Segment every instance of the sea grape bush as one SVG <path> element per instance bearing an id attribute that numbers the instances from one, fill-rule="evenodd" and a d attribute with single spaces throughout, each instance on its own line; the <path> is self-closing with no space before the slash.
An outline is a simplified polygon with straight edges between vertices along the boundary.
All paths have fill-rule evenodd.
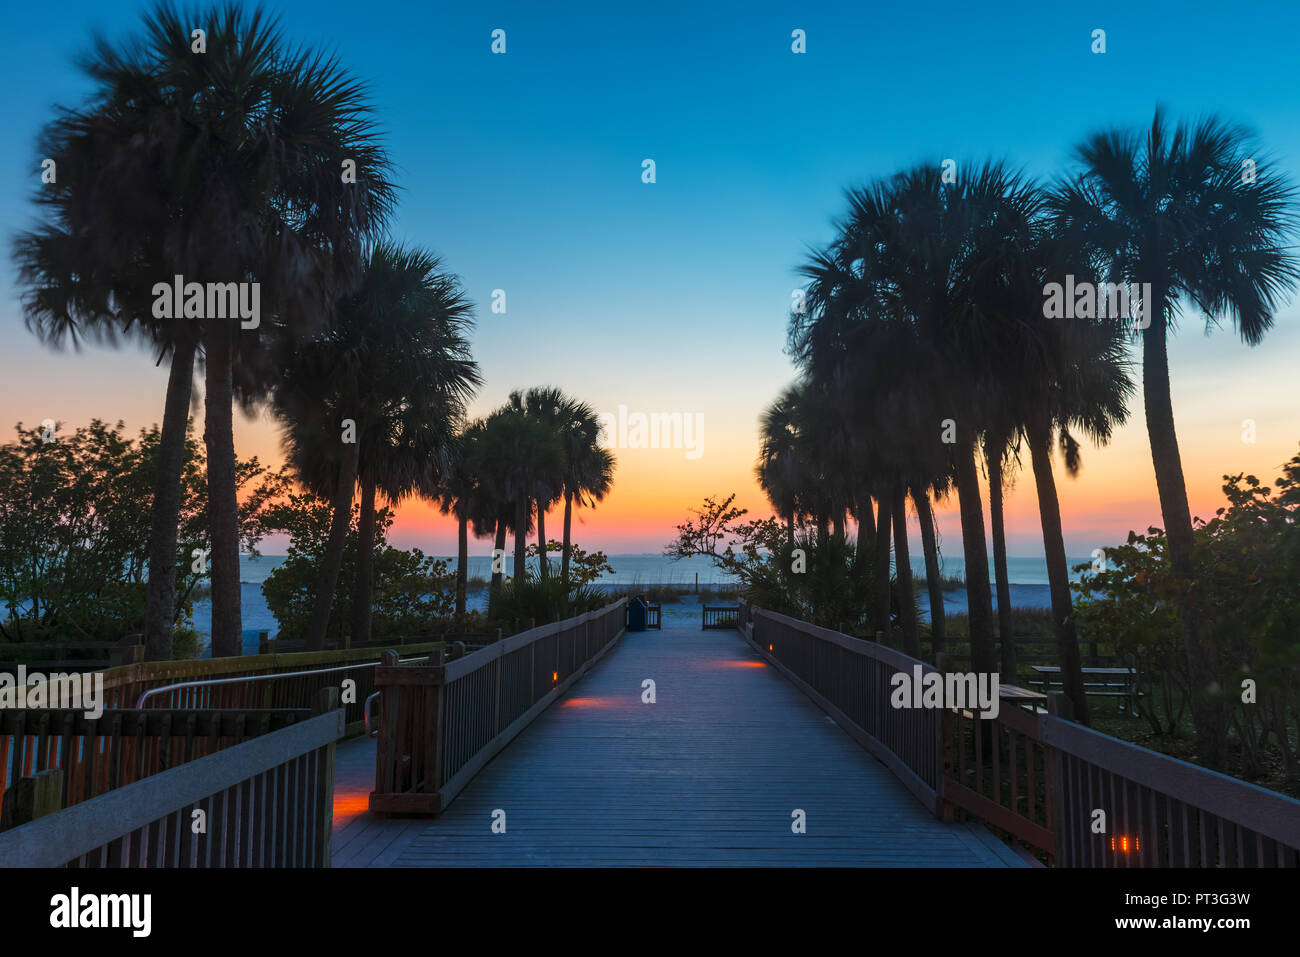
<path id="1" fill-rule="evenodd" d="M 1224 721 L 1217 733 L 1237 750 L 1243 774 L 1251 778 L 1264 773 L 1273 762 L 1279 761 L 1290 783 L 1300 782 L 1296 750 L 1300 735 L 1300 523 L 1300 453 L 1284 465 L 1282 474 L 1271 487 L 1244 473 L 1224 476 L 1223 490 L 1228 503 L 1208 521 L 1196 519 L 1196 575 L 1193 582 L 1175 580 L 1166 557 L 1163 531 L 1152 527 L 1144 536 L 1130 532 L 1127 544 L 1106 550 L 1105 568 L 1098 572 L 1083 564 L 1084 576 L 1074 587 L 1079 599 L 1075 609 L 1082 631 L 1103 640 L 1113 638 L 1117 651 L 1135 661 L 1145 699 L 1138 704 L 1154 731 L 1168 734 L 1178 727 L 1188 692 L 1186 662 L 1181 650 L 1175 602 L 1180 589 L 1195 588 L 1205 613 L 1217 671 L 1210 691 L 1225 703 Z"/>
<path id="2" fill-rule="evenodd" d="M 112 426 L 99 419 L 72 430 L 15 427 L 16 440 L 0 446 L 0 639 L 8 641 L 113 641 L 143 629 L 150 514 L 160 434 L 156 427 L 141 430 L 132 438 L 121 421 Z M 187 434 L 183 463 L 173 627 L 189 632 L 193 601 L 206 582 L 206 569 L 193 556 L 208 551 L 206 461 L 200 444 Z M 285 478 L 252 459 L 236 461 L 236 485 L 241 494 L 239 528 L 241 547 L 254 555 L 266 504 L 284 491 Z"/>
<path id="3" fill-rule="evenodd" d="M 422 633 L 451 618 L 455 607 L 455 575 L 448 575 L 448 562 L 425 555 L 420 549 L 400 550 L 388 544 L 385 536 L 394 519 L 390 509 L 377 509 L 374 551 L 374 591 L 372 635 L 377 638 Z M 316 597 L 316 582 L 329 533 L 333 510 L 329 501 L 305 491 L 291 492 L 267 509 L 265 530 L 289 535 L 288 559 L 267 577 L 261 588 L 268 607 L 277 621 L 279 639 L 293 640 L 304 639 Z M 360 506 L 354 501 L 331 616 L 331 636 L 340 639 L 352 618 Z"/>

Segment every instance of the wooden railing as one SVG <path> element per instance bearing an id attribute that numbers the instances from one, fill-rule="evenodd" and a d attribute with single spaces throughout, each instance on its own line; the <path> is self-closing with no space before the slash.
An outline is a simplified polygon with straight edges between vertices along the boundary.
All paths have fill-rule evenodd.
<path id="1" fill-rule="evenodd" d="M 706 605 L 702 605 L 702 629 L 729 629 L 738 627 L 738 620 L 739 610 L 737 605 Z"/>
<path id="2" fill-rule="evenodd" d="M 323 713 L 119 787 L 0 834 L 0 867 L 132 867 L 329 866 L 333 808 L 333 765 L 335 741 L 343 734 L 343 711 L 324 706 Z M 62 771 L 45 771 L 42 786 L 55 780 Z"/>
<path id="3" fill-rule="evenodd" d="M 750 606 L 742 600 L 737 628 L 751 644 L 885 764 L 939 817 L 961 816 L 985 823 L 1009 841 L 1023 844 L 1057 867 L 1300 867 L 1300 801 L 1088 729 L 1057 715 L 1016 706 L 1013 689 L 1006 689 L 996 718 L 980 718 L 967 710 L 894 708 L 889 703 L 891 675 L 920 665 L 924 674 L 937 670 L 890 649 Z"/>
<path id="4" fill-rule="evenodd" d="M 857 639 L 765 610 L 753 608 L 742 600 L 735 619 L 743 636 L 863 746 L 888 766 L 924 805 L 938 813 L 943 750 L 940 712 L 897 709 L 890 706 L 891 677 L 900 670 L 910 674 L 917 664 L 930 673 L 936 669 L 882 645 Z"/>
<path id="5" fill-rule="evenodd" d="M 451 644 L 458 641 L 468 644 L 485 645 L 502 638 L 504 634 L 500 627 L 485 631 L 457 632 L 377 638 L 362 642 L 354 642 L 347 636 L 341 649 L 336 641 L 329 640 L 325 642 L 325 651 L 345 650 L 349 651 L 368 650 L 380 652 L 389 648 L 409 649 L 427 647 L 433 644 Z M 258 655 L 302 653 L 307 651 L 307 641 L 300 639 L 270 639 L 263 630 L 258 645 Z"/>
<path id="6" fill-rule="evenodd" d="M 369 808 L 376 813 L 438 814 L 487 762 L 600 658 L 623 632 L 625 598 L 578 617 L 525 631 L 446 664 L 381 665 L 375 676 L 375 686 L 380 692 L 376 781 Z"/>
<path id="7" fill-rule="evenodd" d="M 946 776 L 944 796 L 951 807 L 1038 851 L 1059 867 L 1300 867 L 1300 800 L 1105 735 L 1057 716 L 1005 708 L 991 723 L 956 711 L 949 714 L 954 745 Z M 975 725 L 992 723 L 996 747 L 977 749 L 984 735 L 976 733 Z M 1104 812 L 1104 831 L 1094 834 L 1098 811 Z"/>
<path id="8" fill-rule="evenodd" d="M 364 725 L 363 703 L 373 689 L 374 672 L 383 652 L 380 648 L 249 656 L 199 660 L 146 662 L 114 668 L 104 672 L 104 708 L 136 708 L 143 693 L 176 685 L 189 685 L 148 697 L 143 705 L 150 709 L 247 709 L 312 708 L 321 689 L 332 687 L 343 689 L 344 680 L 354 680 L 356 693 L 343 699 L 348 734 L 359 733 Z M 402 657 L 440 652 L 444 646 L 440 641 L 402 646 Z M 247 682 L 229 682 L 230 678 L 258 678 Z M 271 675 L 284 675 L 274 680 L 260 680 Z M 207 681 L 223 681 L 219 684 L 198 684 Z"/>
<path id="9" fill-rule="evenodd" d="M 272 732 L 310 716 L 311 709 L 212 711 L 156 710 L 108 710 L 96 718 L 88 718 L 83 711 L 63 709 L 5 709 L 0 714 L 0 831 L 21 822 L 12 818 L 23 788 L 33 787 L 24 782 L 46 772 L 60 772 L 57 795 L 51 795 L 59 808 L 69 807 L 166 770 Z"/>
<path id="10" fill-rule="evenodd" d="M 30 642 L 0 642 L 0 672 L 14 673 L 20 664 L 24 664 L 31 670 L 70 672 L 93 672 L 117 665 L 134 663 L 143 659 L 143 636 L 129 635 L 118 641 Z"/>

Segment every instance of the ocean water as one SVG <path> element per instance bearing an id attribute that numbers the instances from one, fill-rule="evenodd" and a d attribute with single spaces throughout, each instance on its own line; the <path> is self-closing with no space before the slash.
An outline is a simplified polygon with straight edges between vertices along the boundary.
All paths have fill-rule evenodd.
<path id="1" fill-rule="evenodd" d="M 650 585 L 693 586 L 697 579 L 700 586 L 730 583 L 735 580 L 717 569 L 709 559 L 700 557 L 675 561 L 656 553 L 609 555 L 614 573 L 604 576 L 598 584 L 615 586 Z M 241 555 L 241 606 L 245 653 L 256 653 L 259 631 L 266 631 L 273 638 L 278 628 L 261 594 L 261 583 L 285 560 L 285 556 L 262 555 L 256 559 Z M 1051 607 L 1045 559 L 1028 557 L 1008 557 L 1011 604 L 1016 607 L 1033 608 Z M 688 596 L 681 604 L 664 606 L 665 624 L 689 626 L 689 621 L 699 621 L 700 610 L 694 596 Z M 195 626 L 200 636 L 200 655 L 210 654 L 211 603 L 206 599 L 195 602 Z M 491 579 L 491 555 L 470 555 L 468 575 L 472 578 Z M 966 613 L 966 593 L 960 589 L 944 593 L 946 613 Z M 964 561 L 960 556 L 942 559 L 942 570 L 945 575 L 964 577 Z M 471 610 L 486 611 L 487 590 L 469 594 L 467 604 Z M 923 557 L 911 561 L 914 576 L 924 581 Z M 923 616 L 929 617 L 928 593 L 922 586 L 919 597 Z M 1090 559 L 1072 558 L 1068 560 L 1071 568 Z M 450 570 L 455 568 L 456 558 L 444 556 Z M 508 554 L 505 573 L 509 574 L 514 560 Z M 1071 580 L 1077 580 L 1078 574 L 1071 570 Z M 990 560 L 990 581 L 994 576 Z"/>

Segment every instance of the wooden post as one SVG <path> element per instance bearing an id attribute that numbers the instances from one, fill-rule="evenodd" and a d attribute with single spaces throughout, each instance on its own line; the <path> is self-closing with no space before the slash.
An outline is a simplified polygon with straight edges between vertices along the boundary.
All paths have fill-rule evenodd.
<path id="1" fill-rule="evenodd" d="M 944 797 L 946 780 L 956 777 L 953 773 L 953 748 L 954 732 L 957 726 L 952 711 L 946 708 L 941 711 L 941 766 L 938 781 L 938 815 L 943 822 L 950 823 L 954 820 L 954 805 Z M 941 652 L 938 657 L 947 658 Z"/>
<path id="2" fill-rule="evenodd" d="M 1047 696 L 1047 709 L 1049 713 L 1064 720 L 1073 721 L 1073 709 L 1069 698 L 1062 692 L 1049 692 Z"/>
<path id="3" fill-rule="evenodd" d="M 331 864 L 335 761 L 335 742 L 331 741 L 326 747 L 317 771 L 320 781 L 317 799 L 315 859 L 317 866 L 329 868 Z M 332 712 L 339 708 L 339 688 L 327 687 L 319 690 L 313 709 L 314 715 Z"/>
<path id="4" fill-rule="evenodd" d="M 370 810 L 375 814 L 408 813 L 437 815 L 441 809 L 440 781 L 443 757 L 445 669 L 434 661 L 442 654 L 440 649 L 429 657 L 430 664 L 416 667 L 396 667 L 396 652 L 385 652 L 384 662 L 375 672 L 375 688 L 382 692 L 383 720 L 379 730 L 375 789 L 370 796 Z M 424 715 L 424 721 L 412 723 L 412 715 Z"/>
<path id="5" fill-rule="evenodd" d="M 1045 793 L 1044 797 L 1047 828 L 1055 835 L 1055 854 L 1051 856 L 1050 863 L 1060 866 L 1071 866 L 1075 863 L 1071 851 L 1071 841 L 1067 839 L 1066 802 L 1064 790 L 1063 754 L 1056 748 L 1044 745 Z M 1049 714 L 1064 720 L 1072 720 L 1072 702 L 1061 692 L 1052 692 L 1047 695 L 1047 707 Z"/>
<path id="6" fill-rule="evenodd" d="M 3 807 L 0 813 L 0 832 L 20 826 L 62 809 L 63 769 L 39 770 L 35 775 L 19 778 L 3 797 Z"/>

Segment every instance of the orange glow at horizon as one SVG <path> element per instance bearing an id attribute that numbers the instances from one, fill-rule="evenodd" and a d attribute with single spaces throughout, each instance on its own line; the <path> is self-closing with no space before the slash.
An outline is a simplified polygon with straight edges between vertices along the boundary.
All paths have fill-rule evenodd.
<path id="1" fill-rule="evenodd" d="M 752 472 L 758 449 L 757 417 L 786 383 L 778 369 L 745 375 L 718 373 L 713 381 L 690 382 L 648 374 L 643 382 L 622 376 L 568 387 L 601 410 L 625 403 L 636 408 L 697 410 L 706 417 L 699 457 L 684 449 L 614 449 L 617 463 L 612 492 L 593 508 L 574 508 L 572 538 L 585 549 L 609 554 L 661 552 L 707 495 L 720 499 L 734 492 L 736 506 L 749 509 L 748 519 L 771 514 Z M 1178 438 L 1191 513 L 1207 521 L 1223 505 L 1222 475 L 1246 472 L 1271 485 L 1297 448 L 1299 403 L 1291 390 L 1293 357 L 1300 351 L 1300 319 L 1293 308 L 1279 317 L 1268 339 L 1257 350 L 1242 346 L 1230 330 L 1202 338 L 1191 320 L 1170 344 L 1170 367 Z M 1096 448 L 1082 436 L 1082 470 L 1076 478 L 1068 476 L 1057 453 L 1053 462 L 1068 554 L 1073 557 L 1122 542 L 1128 531 L 1162 525 L 1139 381 L 1129 404 L 1129 418 L 1106 447 Z M 15 390 L 4 394 L 12 418 L 38 422 L 48 415 L 72 429 L 103 413 L 102 395 L 122 396 L 114 417 L 125 420 L 128 433 L 159 420 L 167 369 L 149 367 L 130 354 L 95 351 L 59 356 L 51 380 L 61 386 L 55 394 Z M 388 538 L 393 545 L 444 557 L 456 553 L 456 524 L 427 501 L 409 500 L 399 505 Z M 1043 554 L 1036 487 L 1025 449 L 1006 495 L 1006 531 L 1010 556 Z M 277 427 L 265 411 L 252 418 L 235 416 L 236 451 L 242 460 L 256 455 L 263 464 L 278 467 L 282 460 Z M 935 506 L 944 556 L 962 555 L 956 494 Z M 486 412 L 504 398 L 504 389 L 530 384 L 511 381 L 477 401 L 473 414 Z M 563 504 L 545 516 L 548 538 L 563 537 Z M 191 409 L 197 434 L 202 433 L 202 388 L 199 382 Z M 491 541 L 471 540 L 471 555 L 488 555 Z M 915 515 L 911 516 L 913 554 L 920 554 Z M 983 490 L 984 528 L 989 535 L 987 486 Z M 278 540 L 261 549 L 271 555 L 284 552 Z M 1247 421 L 1253 425 L 1255 441 L 1245 439 Z"/>

